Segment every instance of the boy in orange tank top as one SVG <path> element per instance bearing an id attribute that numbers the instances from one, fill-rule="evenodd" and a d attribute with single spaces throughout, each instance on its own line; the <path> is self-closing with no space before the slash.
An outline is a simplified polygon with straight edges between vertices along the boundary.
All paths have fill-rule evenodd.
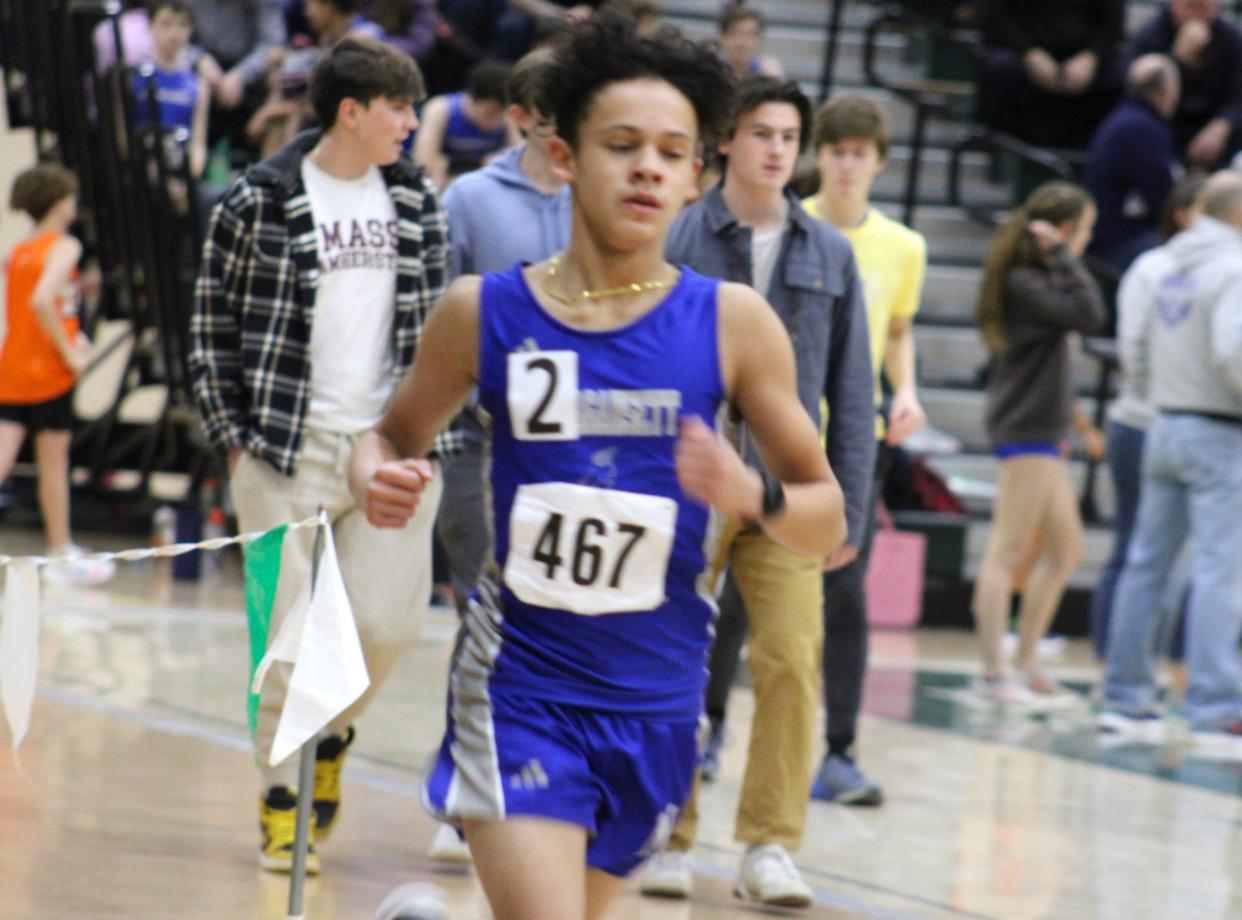
<path id="1" fill-rule="evenodd" d="M 20 173 L 11 188 L 10 207 L 28 213 L 35 225 L 30 235 L 14 247 L 7 260 L 6 328 L 0 353 L 0 482 L 7 478 L 27 433 L 33 434 L 38 478 L 38 495 L 51 557 L 82 556 L 84 551 L 72 543 L 69 530 L 69 450 L 73 417 L 72 397 L 75 381 L 89 361 L 89 342 L 79 329 L 75 310 L 66 311 L 66 299 L 73 308 L 78 263 L 83 247 L 67 230 L 76 216 L 77 179 L 70 171 L 56 164 L 42 164 Z M 76 559 L 44 568 L 48 579 L 81 584 L 98 584 L 110 578 L 116 569 L 113 563 Z"/>

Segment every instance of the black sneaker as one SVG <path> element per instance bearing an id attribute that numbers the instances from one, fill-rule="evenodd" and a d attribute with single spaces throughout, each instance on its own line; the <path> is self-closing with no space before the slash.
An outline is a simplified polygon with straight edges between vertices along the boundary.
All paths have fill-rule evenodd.
<path id="1" fill-rule="evenodd" d="M 355 736 L 355 730 L 351 725 L 343 736 L 337 735 L 330 736 L 320 741 L 317 747 L 314 771 L 313 804 L 316 840 L 325 840 L 330 833 L 339 814 L 341 774 L 346 753 Z"/>

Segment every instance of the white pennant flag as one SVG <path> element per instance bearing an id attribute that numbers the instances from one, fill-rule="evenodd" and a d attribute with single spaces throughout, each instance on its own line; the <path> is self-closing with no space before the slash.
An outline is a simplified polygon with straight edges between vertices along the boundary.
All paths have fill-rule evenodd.
<path id="1" fill-rule="evenodd" d="M 18 749 L 28 730 L 36 683 L 39 653 L 40 605 L 39 568 L 31 559 L 13 559 L 6 568 L 3 618 L 0 622 L 0 696 L 12 738 L 13 750 Z"/>
<path id="2" fill-rule="evenodd" d="M 278 764 L 312 738 L 326 725 L 362 695 L 370 683 L 353 614 L 340 572 L 331 527 L 323 524 L 324 543 L 314 588 L 304 611 L 290 683 L 270 755 L 270 764 Z M 286 641 L 279 635 L 273 646 L 282 645 L 279 654 L 287 654 Z M 259 668 L 265 672 L 266 656 Z M 296 606 L 290 613 L 299 613 Z"/>
<path id="3" fill-rule="evenodd" d="M 263 682 L 272 664 L 277 661 L 292 663 L 296 662 L 297 656 L 308 614 L 310 599 L 310 584 L 308 580 L 302 587 L 286 616 L 277 635 L 272 639 L 264 656 L 256 668 L 251 687 L 251 693 L 260 693 Z"/>

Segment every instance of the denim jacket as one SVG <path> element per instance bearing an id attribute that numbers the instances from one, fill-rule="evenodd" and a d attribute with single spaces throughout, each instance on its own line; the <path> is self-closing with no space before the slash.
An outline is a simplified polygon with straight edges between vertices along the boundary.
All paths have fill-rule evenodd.
<path id="1" fill-rule="evenodd" d="M 826 398 L 829 410 L 826 439 L 827 455 L 844 494 L 848 527 L 847 545 L 859 546 L 871 489 L 876 449 L 872 374 L 867 320 L 862 286 L 850 244 L 840 233 L 806 214 L 795 197 L 788 193 L 788 223 L 767 298 L 789 333 L 795 351 L 798 398 L 818 428 L 822 428 L 821 397 Z M 747 284 L 752 284 L 751 228 L 741 226 L 724 201 L 719 184 L 679 216 L 671 228 L 666 248 L 667 259 L 711 277 Z M 748 462 L 758 465 L 758 455 L 748 438 L 746 452 Z"/>

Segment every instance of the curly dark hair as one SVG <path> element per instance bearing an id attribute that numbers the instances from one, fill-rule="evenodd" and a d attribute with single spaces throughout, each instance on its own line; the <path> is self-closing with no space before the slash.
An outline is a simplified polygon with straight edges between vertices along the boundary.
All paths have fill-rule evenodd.
<path id="1" fill-rule="evenodd" d="M 595 96 L 612 83 L 652 77 L 670 84 L 688 99 L 696 112 L 700 141 L 710 145 L 721 138 L 728 125 L 737 82 L 728 67 L 713 51 L 689 41 L 674 30 L 663 30 L 650 38 L 635 35 L 633 20 L 611 11 L 605 11 L 570 30 L 561 44 L 541 83 L 539 109 L 554 118 L 560 137 L 576 148 L 579 126 L 587 118 Z"/>
<path id="2" fill-rule="evenodd" d="M 40 222 L 56 204 L 65 198 L 77 194 L 79 186 L 77 176 L 59 163 L 46 162 L 27 169 L 17 175 L 13 183 L 10 194 L 10 207 L 14 210 L 26 212 L 35 222 Z"/>

